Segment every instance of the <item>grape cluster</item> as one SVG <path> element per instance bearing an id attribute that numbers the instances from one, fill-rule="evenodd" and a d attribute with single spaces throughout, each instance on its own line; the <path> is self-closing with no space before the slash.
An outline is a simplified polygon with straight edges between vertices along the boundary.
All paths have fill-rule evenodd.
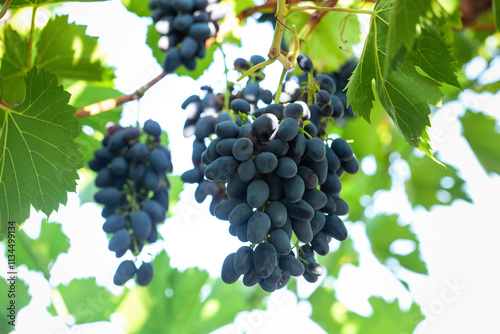
<path id="1" fill-rule="evenodd" d="M 222 19 L 225 15 L 225 9 L 219 4 L 220 0 L 150 0 L 149 7 L 152 11 L 152 18 L 155 23 L 155 29 L 161 36 L 158 42 L 159 49 L 166 54 L 163 66 L 164 70 L 169 73 L 174 72 L 180 65 L 184 65 L 185 69 L 192 70 L 196 69 L 196 58 L 204 58 L 206 54 L 206 41 L 210 38 L 215 37 L 219 29 L 218 21 Z"/>
<path id="2" fill-rule="evenodd" d="M 223 94 L 214 94 L 213 88 L 206 86 L 200 88 L 207 92 L 203 98 L 197 95 L 189 96 L 180 107 L 187 111 L 187 117 L 184 125 L 183 134 L 186 138 L 194 136 L 192 155 L 193 168 L 183 173 L 180 178 L 187 183 L 198 183 L 194 199 L 201 204 L 210 194 L 212 198 L 209 211 L 214 215 L 215 207 L 227 198 L 224 182 L 207 180 L 204 176 L 205 165 L 201 161 L 202 154 L 207 148 L 205 142 L 215 131 L 215 126 L 224 121 L 233 120 L 233 116 L 226 111 L 229 107 L 225 105 L 225 99 Z M 262 110 L 256 109 L 257 103 L 261 101 L 266 104 L 272 102 L 272 94 L 269 90 L 260 88 L 259 84 L 266 76 L 259 70 L 251 75 L 246 85 L 241 92 L 233 92 L 230 86 L 229 104 L 234 102 L 240 105 L 240 110 L 244 113 L 254 112 L 259 115 Z M 241 73 L 245 72 L 251 67 L 265 60 L 261 55 L 252 55 L 249 61 L 242 58 L 236 59 L 234 63 L 235 70 Z M 235 115 L 236 123 L 241 125 L 241 119 Z"/>
<path id="3" fill-rule="evenodd" d="M 266 291 L 271 292 L 286 285 L 291 276 L 302 276 L 310 282 L 316 281 L 324 269 L 316 262 L 314 254 L 327 255 L 331 238 L 343 241 L 347 236 L 347 231 L 340 216 L 348 214 L 349 206 L 340 196 L 341 187 L 340 176 L 345 172 L 355 174 L 360 167 L 348 142 L 340 138 L 334 139 L 329 146 L 311 129 L 305 129 L 310 123 L 314 108 L 321 108 L 317 105 L 308 105 L 302 102 L 291 103 L 285 106 L 281 104 L 271 104 L 261 110 L 255 119 L 249 114 L 250 104 L 241 98 L 231 101 L 231 110 L 240 116 L 236 122 L 231 119 L 221 121 L 214 125 L 215 136 L 201 156 L 201 162 L 206 165 L 204 175 L 209 181 L 224 182 L 228 198 L 215 207 L 215 217 L 229 221 L 229 232 L 243 242 L 250 242 L 250 246 L 243 246 L 225 258 L 220 276 L 225 283 L 235 283 L 243 274 L 243 283 L 247 286 L 258 284 Z M 322 116 L 322 120 L 327 120 L 328 116 Z"/>
<path id="4" fill-rule="evenodd" d="M 115 125 L 108 127 L 106 136 L 102 141 L 102 147 L 94 151 L 94 158 L 89 161 L 89 168 L 98 173 L 95 180 L 95 185 L 101 189 L 94 194 L 94 200 L 98 203 L 104 205 L 102 216 L 106 219 L 102 227 L 105 233 L 112 234 L 108 246 L 109 250 L 115 252 L 117 258 L 122 257 L 129 249 L 136 257 L 141 252 L 144 244 L 157 242 L 158 237 L 157 224 L 165 220 L 169 205 L 169 183 L 166 173 L 172 171 L 171 155 L 168 149 L 160 144 L 161 129 L 159 124 L 151 119 L 144 123 L 142 131 L 136 127 L 122 127 Z M 117 285 L 122 285 L 127 281 L 135 276 L 138 284 L 144 286 L 149 284 L 153 276 L 153 268 L 150 263 L 144 262 L 137 268 L 133 260 L 125 260 L 118 267 L 112 281 Z"/>

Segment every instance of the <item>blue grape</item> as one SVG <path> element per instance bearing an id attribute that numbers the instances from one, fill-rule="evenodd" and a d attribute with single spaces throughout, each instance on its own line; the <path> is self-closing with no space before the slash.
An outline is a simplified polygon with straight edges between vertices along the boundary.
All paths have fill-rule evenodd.
<path id="1" fill-rule="evenodd" d="M 300 260 L 298 260 L 295 256 L 288 254 L 280 256 L 279 261 L 279 266 L 282 272 L 283 272 L 289 275 L 297 277 L 302 275 L 303 274 L 305 270 L 304 266 Z"/>
<path id="2" fill-rule="evenodd" d="M 329 215 L 326 217 L 325 224 L 323 230 L 324 232 L 337 240 L 342 241 L 346 239 L 348 234 L 345 226 L 342 220 L 336 215 Z"/>
<path id="3" fill-rule="evenodd" d="M 156 138 L 159 138 L 161 134 L 161 129 L 160 124 L 155 121 L 150 119 L 146 121 L 145 122 L 143 128 L 146 133 Z"/>
<path id="4" fill-rule="evenodd" d="M 137 270 L 137 269 L 133 261 L 129 260 L 124 260 L 126 261 L 121 262 L 117 269 L 113 278 L 113 283 L 116 285 L 122 285 L 124 284 L 136 274 Z"/>
<path id="5" fill-rule="evenodd" d="M 236 272 L 234 268 L 236 254 L 234 253 L 230 253 L 225 259 L 222 266 L 221 273 L 221 278 L 225 284 L 232 284 L 236 282 L 239 278 L 241 275 Z"/>
<path id="6" fill-rule="evenodd" d="M 115 232 L 109 241 L 108 246 L 109 251 L 118 252 L 125 250 L 127 250 L 129 246 L 131 243 L 131 236 L 129 232 L 125 229 L 124 228 Z"/>
<path id="7" fill-rule="evenodd" d="M 306 243 L 312 242 L 313 236 L 312 230 L 311 226 L 310 221 L 301 219 L 292 218 L 291 221 L 292 225 L 292 229 L 295 234 L 300 241 Z"/>
<path id="8" fill-rule="evenodd" d="M 275 229 L 269 232 L 269 236 L 267 240 L 267 242 L 272 243 L 275 248 L 277 252 L 278 255 L 283 255 L 288 254 L 291 250 L 291 244 L 287 234 L 284 230 L 280 229 Z"/>
<path id="9" fill-rule="evenodd" d="M 258 243 L 262 242 L 268 233 L 271 226 L 271 221 L 269 217 L 266 213 L 262 212 L 254 212 L 249 219 L 247 225 L 247 238 L 250 242 L 254 243 Z"/>
<path id="10" fill-rule="evenodd" d="M 252 207 L 257 208 L 262 206 L 267 200 L 269 196 L 269 186 L 264 181 L 260 180 L 254 180 L 248 185 L 247 190 L 247 203 Z"/>
<path id="11" fill-rule="evenodd" d="M 253 263 L 255 270 L 259 277 L 264 278 L 269 277 L 272 273 L 276 265 L 277 253 L 275 247 L 269 243 L 265 242 L 257 245 L 254 250 L 253 257 Z"/>
<path id="12" fill-rule="evenodd" d="M 255 165 L 257 170 L 261 173 L 267 174 L 270 173 L 275 170 L 278 164 L 278 160 L 276 156 L 272 153 L 268 152 L 263 152 L 259 154 L 258 154 L 255 159 Z"/>
<path id="13" fill-rule="evenodd" d="M 283 140 L 287 142 L 292 140 L 298 135 L 300 128 L 300 127 L 296 119 L 292 118 L 285 118 L 280 124 L 278 130 L 278 136 Z"/>
<path id="14" fill-rule="evenodd" d="M 150 234 L 153 226 L 151 220 L 150 216 L 148 215 L 146 211 L 139 210 L 134 212 L 130 218 L 130 224 L 136 238 L 140 240 L 146 239 Z"/>
<path id="15" fill-rule="evenodd" d="M 286 223 L 287 219 L 287 212 L 286 208 L 284 204 L 278 201 L 273 201 L 267 205 L 266 206 L 264 212 L 270 217 L 271 221 L 271 225 L 276 228 L 283 226 Z"/>
<path id="16" fill-rule="evenodd" d="M 117 231 L 125 227 L 126 222 L 125 217 L 119 214 L 113 214 L 109 216 L 108 216 L 105 222 L 102 227 L 104 232 L 108 233 L 112 233 Z"/>
<path id="17" fill-rule="evenodd" d="M 116 188 L 112 187 L 108 187 L 101 190 L 97 192 L 94 196 L 94 200 L 98 203 L 105 205 L 109 205 L 109 206 L 118 204 L 120 201 L 120 191 Z"/>
<path id="18" fill-rule="evenodd" d="M 136 274 L 136 278 L 137 284 L 141 286 L 145 286 L 149 285 L 152 280 L 154 273 L 154 269 L 151 263 L 144 262 L 138 269 Z"/>
<path id="19" fill-rule="evenodd" d="M 232 148 L 232 153 L 234 157 L 235 158 L 239 161 L 245 161 L 249 159 L 253 155 L 254 149 L 253 142 L 248 138 L 242 137 L 244 138 L 241 138 L 237 139 Z"/>
<path id="20" fill-rule="evenodd" d="M 253 214 L 253 208 L 251 207 L 246 203 L 241 203 L 234 207 L 234 208 L 229 215 L 228 219 L 231 225 L 239 225 L 246 224 L 250 218 Z"/>
<path id="21" fill-rule="evenodd" d="M 221 156 L 211 163 L 205 170 L 205 176 L 208 180 L 215 181 L 223 181 L 227 180 L 231 176 L 235 174 L 239 165 L 239 163 L 234 157 L 230 156 Z"/>
<path id="22" fill-rule="evenodd" d="M 242 246 L 236 251 L 234 261 L 234 269 L 236 273 L 240 275 L 244 275 L 249 271 L 253 264 L 253 250 L 251 247 L 247 246 Z"/>
<path id="23" fill-rule="evenodd" d="M 241 163 L 238 168 L 238 175 L 241 180 L 245 182 L 251 181 L 254 177 L 257 171 L 253 160 L 246 160 Z"/>

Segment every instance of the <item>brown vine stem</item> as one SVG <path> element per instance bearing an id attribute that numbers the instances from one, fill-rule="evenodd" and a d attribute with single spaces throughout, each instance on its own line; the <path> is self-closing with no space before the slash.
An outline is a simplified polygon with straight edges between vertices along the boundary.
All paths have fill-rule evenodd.
<path id="1" fill-rule="evenodd" d="M 75 118 L 81 118 L 94 115 L 111 110 L 127 102 L 135 100 L 139 100 L 143 96 L 146 91 L 163 78 L 169 73 L 163 71 L 162 73 L 140 88 L 131 94 L 121 96 L 116 98 L 112 98 L 95 103 L 87 106 L 75 112 Z"/>

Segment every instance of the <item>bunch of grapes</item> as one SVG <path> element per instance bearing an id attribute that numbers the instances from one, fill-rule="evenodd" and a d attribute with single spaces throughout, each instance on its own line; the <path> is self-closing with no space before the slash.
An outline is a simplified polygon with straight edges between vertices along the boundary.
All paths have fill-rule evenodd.
<path id="1" fill-rule="evenodd" d="M 225 15 L 225 9 L 219 4 L 220 0 L 151 0 L 148 5 L 152 11 L 152 17 L 155 24 L 156 31 L 161 35 L 158 44 L 160 50 L 167 53 L 163 66 L 164 70 L 169 73 L 173 72 L 182 64 L 189 70 L 195 69 L 196 65 L 196 58 L 204 58 L 206 53 L 206 41 L 210 38 L 215 37 L 219 29 L 218 21 L 222 19 Z"/>
<path id="2" fill-rule="evenodd" d="M 226 111 L 230 107 L 225 105 L 225 98 L 223 94 L 214 94 L 213 89 L 207 86 L 200 87 L 207 92 L 203 98 L 197 95 L 193 95 L 187 98 L 180 107 L 188 112 L 184 126 L 183 135 L 187 138 L 194 135 L 192 158 L 193 168 L 183 173 L 181 179 L 187 183 L 199 183 L 195 193 L 195 199 L 198 203 L 202 203 L 210 194 L 213 197 L 210 205 L 210 212 L 214 216 L 215 207 L 223 201 L 227 199 L 224 182 L 216 182 L 208 180 L 204 177 L 204 172 L 205 166 L 201 161 L 201 155 L 207 148 L 205 142 L 215 131 L 215 127 L 218 123 L 229 120 L 233 120 L 233 116 Z M 231 92 L 229 99 L 229 103 L 238 99 L 240 105 L 243 105 L 242 109 L 246 113 L 253 111 L 258 115 L 262 112 L 255 108 L 259 100 L 267 104 L 272 101 L 272 94 L 269 90 L 260 88 L 259 84 L 266 76 L 259 70 L 251 75 L 244 89 L 240 92 L 232 92 L 232 88 L 228 87 Z M 241 73 L 245 72 L 252 66 L 264 61 L 264 57 L 257 55 L 250 56 L 250 61 L 240 58 L 236 59 L 234 63 L 235 70 Z M 237 115 L 234 118 L 239 125 L 241 125 L 241 121 Z"/>
<path id="3" fill-rule="evenodd" d="M 347 236 L 347 231 L 340 216 L 348 214 L 349 206 L 340 196 L 341 187 L 340 176 L 345 172 L 355 174 L 360 167 L 348 142 L 340 138 L 333 140 L 328 146 L 322 138 L 317 137 L 318 132 L 311 120 L 313 113 L 319 112 L 320 122 L 327 121 L 333 111 L 326 113 L 321 104 L 308 105 L 302 101 L 285 105 L 273 103 L 261 109 L 255 120 L 250 113 L 250 104 L 241 98 L 231 101 L 231 109 L 238 118 L 223 120 L 214 125 L 215 136 L 201 156 L 201 162 L 205 165 L 204 174 L 208 180 L 224 183 L 228 198 L 215 208 L 215 217 L 229 221 L 229 232 L 241 241 L 250 243 L 227 256 L 222 266 L 221 277 L 227 284 L 234 283 L 243 275 L 243 283 L 247 286 L 258 284 L 266 291 L 271 292 L 286 285 L 291 276 L 303 276 L 308 282 L 315 282 L 324 271 L 315 259 L 314 253 L 325 255 L 329 252 L 330 239 L 344 240 Z M 331 91 L 328 87 L 329 81 L 320 84 L 320 88 Z"/>
<path id="4" fill-rule="evenodd" d="M 109 250 L 115 252 L 117 258 L 122 257 L 129 249 L 136 257 L 141 253 L 144 244 L 157 242 L 158 237 L 157 224 L 165 220 L 169 205 L 169 183 L 166 173 L 172 171 L 171 155 L 168 149 L 160 144 L 161 129 L 159 124 L 151 119 L 144 123 L 142 131 L 136 127 L 122 127 L 115 125 L 108 127 L 107 134 L 102 142 L 102 147 L 94 151 L 94 158 L 89 161 L 89 168 L 98 173 L 94 184 L 101 189 L 94 196 L 95 201 L 103 205 L 102 215 L 106 220 L 102 227 L 105 233 L 112 234 L 108 246 Z M 153 276 L 153 268 L 150 263 L 144 262 L 137 268 L 133 260 L 125 260 L 118 267 L 112 281 L 117 285 L 122 285 L 135 276 L 138 284 L 144 286 L 149 284 Z"/>

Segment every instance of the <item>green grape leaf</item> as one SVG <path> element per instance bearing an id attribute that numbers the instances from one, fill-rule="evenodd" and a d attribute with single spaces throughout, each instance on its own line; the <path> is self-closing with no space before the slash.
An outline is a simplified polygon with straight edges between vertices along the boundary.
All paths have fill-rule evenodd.
<path id="1" fill-rule="evenodd" d="M 180 193 L 182 192 L 184 183 L 181 179 L 180 175 L 168 175 L 168 179 L 170 184 L 169 193 L 170 202 L 169 203 L 169 208 L 171 208 L 179 201 L 180 197 Z"/>
<path id="2" fill-rule="evenodd" d="M 250 293 L 239 284 L 225 285 L 219 282 L 214 284 L 206 272 L 193 268 L 189 268 L 182 272 L 170 267 L 169 259 L 164 251 L 158 255 L 152 263 L 155 270 L 152 282 L 146 287 L 137 286 L 134 290 L 126 291 L 122 300 L 116 311 L 122 314 L 127 321 L 124 330 L 130 334 L 142 333 L 146 334 L 153 333 L 208 333 L 232 321 L 236 313 L 254 306 Z M 211 284 L 212 288 L 208 296 L 202 299 L 201 290 L 206 284 Z M 170 314 L 175 309 L 175 316 L 164 316 Z M 265 294 L 260 294 L 260 301 Z M 228 299 L 232 300 L 228 303 Z"/>
<path id="3" fill-rule="evenodd" d="M 478 87 L 474 87 L 472 88 L 474 91 L 478 93 L 489 92 L 496 94 L 499 90 L 500 92 L 500 81 L 497 81 L 482 85 Z"/>
<path id="4" fill-rule="evenodd" d="M 149 1 L 126 0 L 121 0 L 122 4 L 127 8 L 127 10 L 134 13 L 140 17 L 150 17 L 151 15 L 151 11 L 148 6 Z"/>
<path id="5" fill-rule="evenodd" d="M 2 100 L 9 104 L 13 104 L 22 101 L 24 98 L 24 77 L 27 71 L 28 47 L 28 41 L 20 36 L 20 35 L 8 25 L 3 29 L 3 53 L 1 61 L 0 74 L 0 87 Z"/>
<path id="6" fill-rule="evenodd" d="M 314 33 L 310 34 L 306 40 L 302 52 L 306 53 L 312 60 L 316 70 L 324 73 L 336 70 L 348 60 L 354 57 L 352 50 L 352 46 L 360 42 L 361 38 L 360 25 L 356 15 L 351 15 L 339 12 L 328 12 L 321 20 L 314 29 Z M 304 13 L 295 13 L 287 18 L 286 25 L 295 25 L 300 28 L 304 26 L 311 15 Z"/>
<path id="7" fill-rule="evenodd" d="M 20 7 L 30 7 L 35 6 L 39 7 L 44 5 L 56 3 L 60 2 L 64 2 L 67 0 L 14 0 L 9 7 L 15 8 Z M 85 2 L 108 1 L 106 0 L 73 0 L 71 1 L 84 2 Z M 0 0 L 0 4 L 5 4 L 6 0 Z"/>
<path id="8" fill-rule="evenodd" d="M 15 289 L 11 289 L 10 282 L 6 282 L 8 281 L 2 277 L 0 280 L 0 296 L 3 296 L 0 300 L 0 306 L 2 310 L 0 314 L 0 333 L 9 333 L 15 328 L 8 322 L 14 321 L 14 325 L 18 319 L 12 319 L 10 316 L 10 311 L 6 309 L 11 306 L 11 301 L 14 301 L 15 312 L 17 316 L 20 310 L 24 307 L 29 304 L 31 300 L 31 296 L 28 292 L 28 287 L 25 282 L 18 277 L 16 277 L 15 282 Z M 10 274 L 9 276 L 6 278 L 10 278 Z"/>
<path id="9" fill-rule="evenodd" d="M 500 134 L 494 118 L 480 113 L 475 113 L 469 110 L 460 118 L 462 125 L 462 133 L 479 161 L 487 173 L 495 173 L 500 174 Z"/>
<path id="10" fill-rule="evenodd" d="M 370 23 L 370 31 L 366 39 L 361 59 L 348 84 L 347 97 L 354 110 L 369 122 L 374 99 L 373 89 L 374 89 L 383 107 L 405 139 L 412 146 L 418 148 L 433 158 L 426 129 L 430 124 L 429 116 L 430 112 L 429 103 L 437 103 L 443 95 L 439 88 L 439 82 L 419 73 L 413 64 L 407 60 L 398 63 L 394 69 L 386 70 L 385 66 L 386 62 L 388 23 L 392 8 L 392 2 L 388 0 L 377 1 L 375 8 L 376 13 L 372 17 Z"/>
<path id="11" fill-rule="evenodd" d="M 419 245 L 419 241 L 414 233 L 410 229 L 410 225 L 402 226 L 398 224 L 396 215 L 380 215 L 373 218 L 367 223 L 366 232 L 371 244 L 374 255 L 383 263 L 389 258 L 394 258 L 398 260 L 402 266 L 409 270 L 423 274 L 428 274 L 427 268 L 425 262 L 420 258 Z M 415 250 L 406 255 L 396 254 L 390 251 L 390 247 L 392 243 L 398 239 L 409 240 L 415 243 Z"/>
<path id="12" fill-rule="evenodd" d="M 345 333 L 350 332 L 358 334 L 385 334 L 389 333 L 408 334 L 412 333 L 414 329 L 424 318 L 418 305 L 413 303 L 410 309 L 406 311 L 401 310 L 396 299 L 390 303 L 379 297 L 370 297 L 368 301 L 372 307 L 373 313 L 367 317 L 362 316 L 350 311 L 341 303 L 335 298 L 333 289 L 321 285 L 308 299 L 312 306 L 312 310 L 311 319 L 317 323 L 328 333 Z"/>
<path id="13" fill-rule="evenodd" d="M 79 145 L 74 141 L 82 129 L 74 115 L 75 109 L 68 104 L 69 96 L 58 83 L 55 75 L 43 69 L 34 68 L 28 73 L 25 81 L 26 95 L 25 101 L 10 109 L 0 105 L 0 115 L 2 115 L 2 130 L 0 137 L 0 240 L 6 236 L 6 221 L 14 221 L 18 224 L 22 224 L 29 216 L 30 210 L 30 205 L 48 215 L 59 207 L 60 203 L 66 204 L 68 191 L 75 191 L 78 168 L 82 167 L 82 155 L 79 151 Z"/>
<path id="14" fill-rule="evenodd" d="M 18 260 L 18 264 L 25 264 L 29 270 L 41 271 L 48 280 L 49 272 L 56 260 L 59 254 L 66 253 L 70 245 L 68 237 L 61 231 L 61 224 L 57 223 L 48 223 L 45 219 L 42 220 L 41 231 L 39 237 L 33 240 L 25 235 L 19 238 L 19 242 L 16 248 L 16 257 Z M 25 233 L 21 231 L 18 233 L 22 234 Z M 36 258 L 34 258 L 34 254 L 36 254 Z"/>
<path id="15" fill-rule="evenodd" d="M 417 26 L 419 25 L 421 17 L 423 16 L 430 7 L 432 0 L 423 0 L 419 1 L 407 0 L 395 0 L 390 15 L 389 26 L 387 40 L 387 61 L 390 63 L 396 56 L 396 55 L 402 46 L 406 47 L 407 50 L 412 50 L 414 42 L 417 37 Z"/>
<path id="16" fill-rule="evenodd" d="M 416 157 L 412 152 L 404 159 L 408 159 L 411 174 L 411 178 L 406 183 L 406 191 L 409 201 L 414 207 L 420 205 L 429 210 L 433 205 L 444 204 L 449 204 L 457 199 L 462 199 L 471 203 L 471 200 L 464 188 L 465 181 L 459 177 L 457 169 L 450 165 L 445 168 L 434 163 L 425 157 Z"/>
<path id="17" fill-rule="evenodd" d="M 98 48 L 97 37 L 92 37 L 85 34 L 86 26 L 73 23 L 68 23 L 68 15 L 63 15 L 54 18 L 48 22 L 41 32 L 37 44 L 37 55 L 35 61 L 35 65 L 41 68 L 43 67 L 54 73 L 61 79 L 85 80 L 90 81 L 101 81 L 105 75 L 109 75 L 104 66 L 104 62 Z"/>
<path id="18" fill-rule="evenodd" d="M 75 319 L 75 324 L 80 324 L 99 321 L 109 321 L 110 316 L 114 311 L 120 300 L 120 296 L 113 295 L 109 290 L 96 284 L 96 279 L 94 277 L 83 279 L 74 279 L 67 285 L 60 284 L 56 287 L 60 294 L 68 311 Z M 58 305 L 53 304 L 47 309 L 54 316 L 58 314 L 57 309 Z"/>
<path id="19" fill-rule="evenodd" d="M 437 28 L 426 26 L 422 31 L 421 35 L 416 42 L 415 49 L 408 55 L 410 60 L 417 66 L 419 67 L 430 77 L 440 82 L 454 86 L 461 89 L 461 85 L 459 83 L 455 74 L 457 69 L 454 65 L 456 62 L 454 58 L 451 54 L 451 51 L 446 42 Z"/>

